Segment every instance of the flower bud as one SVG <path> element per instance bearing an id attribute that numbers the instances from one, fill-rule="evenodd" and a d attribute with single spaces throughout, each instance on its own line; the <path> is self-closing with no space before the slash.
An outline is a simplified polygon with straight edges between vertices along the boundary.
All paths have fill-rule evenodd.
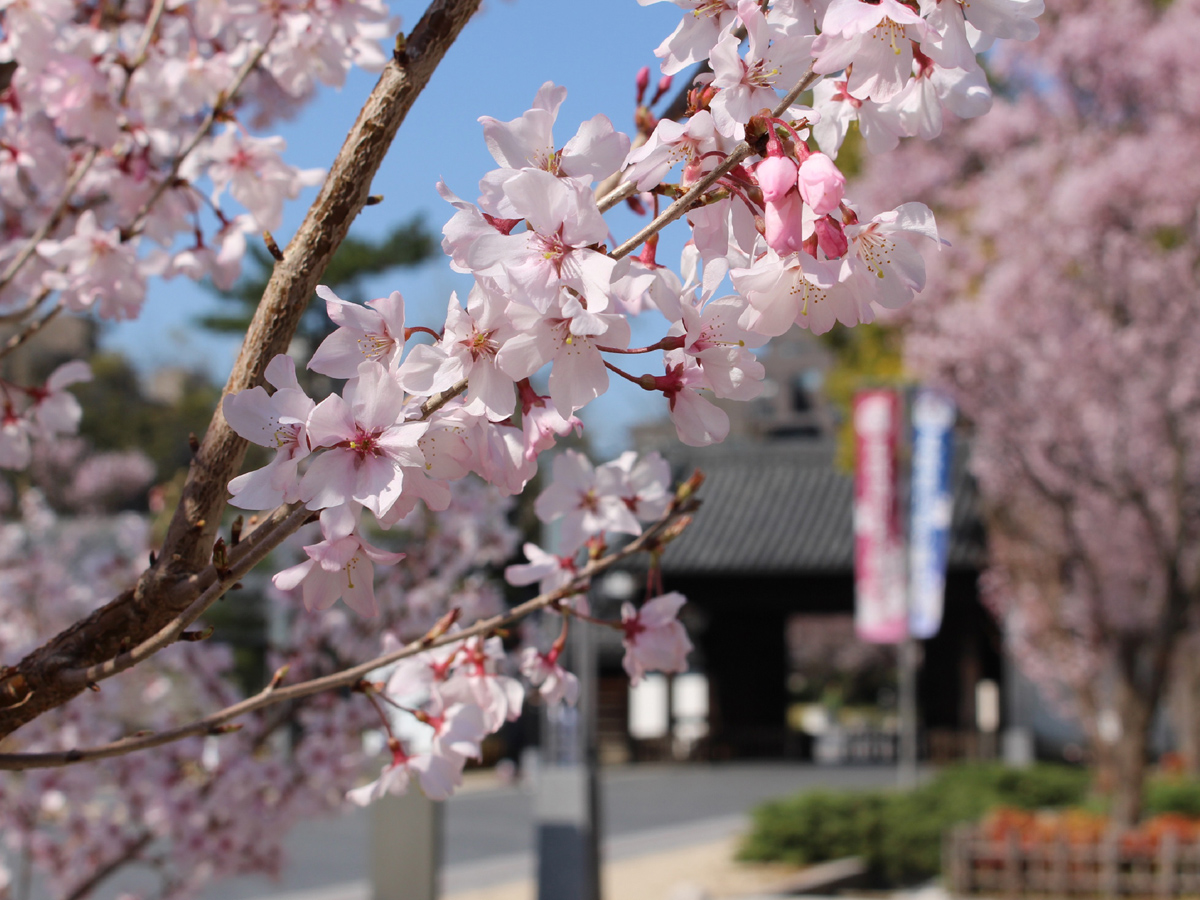
<path id="1" fill-rule="evenodd" d="M 671 88 L 673 79 L 671 75 L 663 75 L 660 79 L 656 87 L 656 91 L 651 101 L 651 105 L 657 103 Z"/>
<path id="2" fill-rule="evenodd" d="M 830 260 L 842 257 L 847 252 L 848 242 L 841 224 L 830 216 L 826 216 L 814 222 L 814 233 L 819 247 Z"/>
<path id="3" fill-rule="evenodd" d="M 800 165 L 798 175 L 798 186 L 802 198 L 817 215 L 825 215 L 838 209 L 844 194 L 845 177 L 830 158 L 822 153 L 813 153 Z"/>
<path id="4" fill-rule="evenodd" d="M 762 192 L 763 197 L 766 202 L 775 202 L 781 198 L 796 184 L 798 170 L 796 165 L 790 158 L 782 156 L 771 156 L 762 160 L 755 169 L 755 175 Z"/>
<path id="5" fill-rule="evenodd" d="M 769 246 L 782 256 L 802 248 L 803 242 L 802 232 L 803 228 L 802 213 L 799 198 L 795 192 L 789 192 L 775 202 L 766 202 L 764 216 L 765 231 L 764 236 Z"/>

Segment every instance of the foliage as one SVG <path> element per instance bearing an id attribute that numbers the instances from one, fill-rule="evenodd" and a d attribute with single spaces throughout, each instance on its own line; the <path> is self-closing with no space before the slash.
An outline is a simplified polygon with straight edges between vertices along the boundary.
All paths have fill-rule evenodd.
<path id="1" fill-rule="evenodd" d="M 866 862 L 872 876 L 884 885 L 903 885 L 934 876 L 940 870 L 941 834 L 954 823 L 975 820 L 989 810 L 1001 806 L 1029 809 L 1066 806 L 1083 801 L 1089 780 L 1083 770 L 1042 764 L 1025 769 L 973 764 L 946 768 L 927 784 L 908 792 L 812 792 L 765 804 L 754 811 L 754 826 L 739 851 L 742 859 L 807 865 L 847 856 L 861 856 Z"/>
<path id="2" fill-rule="evenodd" d="M 1200 818 L 1200 781 L 1172 776 L 1149 779 L 1146 787 L 1145 800 L 1145 812 L 1149 815 L 1174 813 L 1196 818 Z"/>

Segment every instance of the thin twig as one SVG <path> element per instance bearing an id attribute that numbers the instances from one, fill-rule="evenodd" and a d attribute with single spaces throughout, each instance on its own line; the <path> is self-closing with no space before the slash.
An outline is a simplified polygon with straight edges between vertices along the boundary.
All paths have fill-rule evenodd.
<path id="1" fill-rule="evenodd" d="M 123 852 L 97 869 L 85 880 L 77 886 L 63 900 L 81 900 L 86 897 L 104 880 L 122 866 L 134 859 L 140 852 L 153 841 L 153 832 L 147 831 L 128 845 Z"/>
<path id="2" fill-rule="evenodd" d="M 686 213 L 704 192 L 753 152 L 749 144 L 743 141 L 715 168 L 706 174 L 662 213 L 631 238 L 609 253 L 613 259 L 622 259 L 667 225 Z M 772 112 L 772 117 L 779 117 L 792 105 L 799 95 L 809 88 L 818 78 L 810 65 L 809 69 Z"/>
<path id="3" fill-rule="evenodd" d="M 689 104 L 688 99 L 696 79 L 702 72 L 711 71 L 706 60 L 695 66 L 657 120 L 678 120 L 686 115 Z M 620 183 L 624 173 L 618 170 L 603 181 L 596 189 L 596 195 L 601 213 L 606 211 L 630 196 L 635 192 L 631 182 Z M 649 135 L 640 128 L 631 143 L 631 151 L 645 144 Z M 738 26 L 736 32 L 739 42 L 746 36 L 744 26 Z"/>
<path id="4" fill-rule="evenodd" d="M 338 673 L 283 687 L 271 684 L 255 695 L 201 719 L 157 734 L 130 737 L 99 746 L 57 752 L 0 754 L 0 770 L 19 770 L 65 766 L 81 762 L 118 756 L 175 742 L 190 736 L 222 733 L 222 726 L 246 714 L 280 703 L 302 698 L 326 691 L 351 686 L 377 669 L 429 650 L 492 632 L 584 590 L 593 577 L 631 555 L 657 547 L 659 538 L 671 528 L 686 520 L 698 503 L 690 497 L 687 501 L 673 503 L 659 519 L 624 547 L 585 565 L 570 583 L 520 604 L 508 612 L 478 621 L 465 629 L 444 634 L 434 640 L 418 639 L 393 652 L 381 655 Z"/>
<path id="5" fill-rule="evenodd" d="M 98 148 L 92 145 L 78 164 L 64 187 L 58 203 L 42 225 L 29 237 L 19 253 L 0 275 L 0 292 L 6 288 L 36 251 L 37 245 L 49 235 L 52 230 L 56 228 L 69 205 L 75 190 L 94 162 L 98 154 Z"/>
<path id="6" fill-rule="evenodd" d="M 636 188 L 636 182 L 632 181 L 625 181 L 601 198 L 598 202 L 598 207 L 601 212 L 605 212 L 637 193 Z"/>
<path id="7" fill-rule="evenodd" d="M 118 105 L 124 106 L 134 72 L 146 62 L 146 55 L 166 6 L 166 0 L 155 0 L 154 4 L 133 54 L 125 68 L 125 80 L 121 88 L 118 98 Z"/>
<path id="8" fill-rule="evenodd" d="M 20 331 L 9 338 L 0 349 L 0 359 L 4 358 L 33 336 L 61 313 L 63 308 L 60 304 L 50 309 L 42 317 L 31 322 Z"/>
<path id="9" fill-rule="evenodd" d="M 145 56 L 152 41 L 159 22 L 165 10 L 166 0 L 156 0 L 133 56 L 132 63 L 133 68 L 141 66 L 145 61 Z"/>
<path id="10" fill-rule="evenodd" d="M 47 288 L 41 288 L 23 307 L 10 313 L 0 315 L 0 325 L 5 325 L 21 321 L 34 312 L 41 303 L 52 292 Z"/>
<path id="11" fill-rule="evenodd" d="M 239 70 L 229 87 L 223 90 L 194 133 L 182 150 L 175 158 L 169 171 L 142 205 L 131 224 L 120 231 L 122 239 L 127 240 L 140 233 L 150 212 L 157 201 L 174 183 L 182 164 L 211 130 L 218 117 L 235 98 L 242 85 L 256 67 L 266 52 L 274 35 L 272 34 L 260 49 L 251 55 Z"/>

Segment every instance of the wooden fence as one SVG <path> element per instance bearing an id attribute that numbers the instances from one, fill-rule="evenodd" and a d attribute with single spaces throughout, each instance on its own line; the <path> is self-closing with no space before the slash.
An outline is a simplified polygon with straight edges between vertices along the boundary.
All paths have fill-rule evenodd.
<path id="1" fill-rule="evenodd" d="M 1200 841 L 1180 841 L 1176 835 L 1166 832 L 1152 846 L 1143 841 L 1125 840 L 1115 832 L 1093 842 L 1070 842 L 1063 838 L 1046 842 L 1023 842 L 1015 832 L 999 840 L 986 836 L 975 826 L 964 824 L 947 833 L 943 849 L 943 871 L 953 895 L 981 894 L 993 896 L 1038 895 L 1048 897 L 1084 896 L 1097 897 L 1200 897 Z"/>

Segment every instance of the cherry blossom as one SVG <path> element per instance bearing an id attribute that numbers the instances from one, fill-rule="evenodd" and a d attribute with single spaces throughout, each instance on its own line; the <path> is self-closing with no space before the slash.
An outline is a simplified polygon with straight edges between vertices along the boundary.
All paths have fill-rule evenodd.
<path id="1" fill-rule="evenodd" d="M 738 0 L 738 17 L 747 30 L 749 45 L 745 61 L 737 54 L 740 39 L 732 30 L 726 31 L 712 49 L 711 60 L 714 75 L 712 85 L 720 90 L 710 106 L 717 128 L 725 135 L 739 140 L 745 136 L 745 122 L 761 108 L 774 106 L 777 101 L 776 88 L 786 89 L 796 82 L 811 59 L 812 40 L 803 36 L 777 36 L 755 0 Z"/>
<path id="2" fill-rule="evenodd" d="M 371 545 L 356 534 L 326 537 L 322 542 L 304 547 L 308 560 L 276 574 L 273 579 L 275 587 L 284 591 L 300 589 L 305 607 L 310 610 L 328 610 L 339 598 L 360 615 L 371 617 L 378 615 L 378 606 L 374 592 L 374 563 L 392 565 L 403 559 L 405 554 L 385 551 Z"/>
<path id="3" fill-rule="evenodd" d="M 64 269 L 46 272 L 41 279 L 47 287 L 61 292 L 62 302 L 72 309 L 82 311 L 94 306 L 101 317 L 115 319 L 134 318 L 140 310 L 145 288 L 144 277 L 137 263 L 133 248 L 120 240 L 119 228 L 103 229 L 90 209 L 79 218 L 74 236 L 60 241 L 42 241 L 38 246 L 38 253 L 49 262 Z"/>
<path id="4" fill-rule="evenodd" d="M 619 468 L 593 467 L 584 455 L 575 450 L 568 450 L 554 459 L 552 484 L 536 499 L 535 507 L 538 517 L 546 522 L 560 520 L 560 545 L 565 552 L 574 552 L 589 538 L 609 530 L 635 535 L 641 533 L 641 526 L 621 497 L 623 473 Z"/>
<path id="5" fill-rule="evenodd" d="M 390 371 L 396 368 L 405 342 L 404 301 L 399 292 L 393 292 L 387 297 L 368 301 L 365 307 L 342 300 L 324 285 L 317 287 L 317 295 L 325 300 L 329 317 L 339 327 L 323 341 L 313 354 L 307 366 L 311 370 L 339 379 L 357 378 L 359 366 L 365 361 L 377 362 Z"/>
<path id="6" fill-rule="evenodd" d="M 822 33 L 813 44 L 814 71 L 823 74 L 833 74 L 853 64 L 848 80 L 848 91 L 857 96 L 869 95 L 878 102 L 887 101 L 901 90 L 910 73 L 912 62 L 912 42 L 924 39 L 929 29 L 924 19 L 912 9 L 895 0 L 880 0 L 877 4 L 860 0 L 832 0 L 822 20 Z"/>
<path id="7" fill-rule="evenodd" d="M 64 363 L 56 368 L 50 375 L 42 388 L 32 393 L 34 423 L 40 435 L 49 438 L 59 435 L 75 434 L 82 416 L 82 410 L 77 399 L 64 389 L 70 385 L 92 380 L 92 371 L 86 363 L 76 360 Z"/>
<path id="8" fill-rule="evenodd" d="M 553 648 L 549 653 L 543 654 L 534 647 L 527 647 L 522 652 L 520 666 L 522 674 L 535 686 L 539 688 L 539 694 L 545 703 L 553 707 L 565 701 L 569 705 L 576 705 L 579 693 L 579 681 L 575 675 L 567 671 L 557 662 L 558 654 Z"/>
<path id="9" fill-rule="evenodd" d="M 629 137 L 616 131 L 607 116 L 599 115 L 581 125 L 575 136 L 560 150 L 556 150 L 551 130 L 559 108 L 566 95 L 566 90 L 548 81 L 539 89 L 531 109 L 517 119 L 504 124 L 488 116 L 479 117 L 489 150 L 497 163 L 511 171 L 529 167 L 546 171 L 550 174 L 582 179 L 586 183 L 603 179 L 615 172 L 629 151 Z M 495 173 L 501 183 L 513 174 L 502 169 Z"/>
<path id="10" fill-rule="evenodd" d="M 455 293 L 450 296 L 443 335 L 436 345 L 416 345 L 397 374 L 401 384 L 412 393 L 427 396 L 447 390 L 461 380 L 468 379 L 466 402 L 468 412 L 484 414 L 497 422 L 512 415 L 515 401 L 514 380 L 499 367 L 497 357 L 499 348 L 516 336 L 516 329 L 507 315 L 504 300 L 478 285 L 471 291 L 467 310 L 463 309 Z"/>
<path id="11" fill-rule="evenodd" d="M 547 593 L 569 584 L 575 578 L 577 571 L 574 561 L 574 556 L 561 556 L 548 553 L 535 544 L 527 542 L 522 548 L 529 563 L 509 565 L 505 570 L 505 580 L 515 586 L 523 586 L 537 582 L 539 592 Z"/>
<path id="12" fill-rule="evenodd" d="M 280 354 L 266 368 L 265 379 L 277 389 L 269 396 L 261 386 L 227 396 L 223 402 L 223 413 L 232 428 L 243 437 L 259 445 L 278 450 L 269 466 L 238 476 L 230 482 L 231 504 L 247 509 L 269 509 L 285 502 L 294 502 L 299 499 L 299 465 L 311 452 L 307 434 L 307 420 L 316 404 L 300 387 L 295 374 L 295 362 L 289 357 Z"/>
<path id="13" fill-rule="evenodd" d="M 403 467 L 422 467 L 425 461 L 417 443 L 428 428 L 428 423 L 402 420 L 403 399 L 386 370 L 377 363 L 365 361 L 359 365 L 357 381 L 347 387 L 342 397 L 333 394 L 315 406 L 308 418 L 307 437 L 312 448 L 329 448 L 312 462 L 300 482 L 300 496 L 311 509 L 320 509 L 353 501 L 363 504 L 378 516 L 384 516 L 399 499 L 403 485 Z"/>
<path id="14" fill-rule="evenodd" d="M 623 641 L 626 650 L 623 665 L 632 685 L 637 685 L 647 671 L 682 672 L 687 670 L 687 657 L 693 647 L 677 616 L 687 599 L 676 591 L 649 599 L 638 609 L 627 603 L 622 605 Z"/>
<path id="15" fill-rule="evenodd" d="M 207 154 L 208 174 L 214 185 L 212 200 L 215 204 L 225 189 L 254 216 L 261 228 L 273 231 L 280 227 L 284 202 L 297 196 L 302 188 L 320 183 L 324 173 L 319 170 L 299 171 L 283 162 L 280 155 L 287 145 L 282 138 L 254 138 L 232 128 L 226 130 L 212 142 Z"/>
<path id="16" fill-rule="evenodd" d="M 736 22 L 738 4 L 725 0 L 670 0 L 689 13 L 684 15 L 675 31 L 656 49 L 655 54 L 663 59 L 662 71 L 667 74 L 675 74 L 692 65 L 707 58 L 719 35 L 726 31 Z M 664 0 L 637 0 L 643 6 Z"/>

